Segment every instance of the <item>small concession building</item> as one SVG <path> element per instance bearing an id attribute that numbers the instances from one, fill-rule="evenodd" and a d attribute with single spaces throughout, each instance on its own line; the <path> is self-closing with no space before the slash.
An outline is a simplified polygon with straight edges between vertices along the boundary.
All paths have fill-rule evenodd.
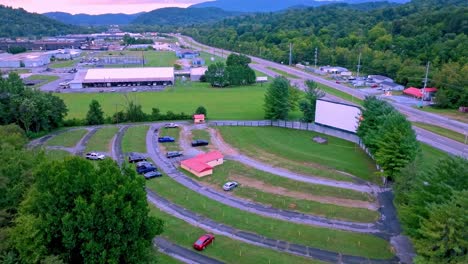
<path id="1" fill-rule="evenodd" d="M 185 160 L 181 162 L 181 167 L 186 170 L 198 177 L 202 177 L 210 175 L 213 173 L 213 168 L 224 163 L 224 157 L 221 152 L 217 151 L 213 151 L 208 153 L 200 154 L 193 158 Z"/>
<path id="2" fill-rule="evenodd" d="M 144 68 L 112 68 L 90 69 L 86 71 L 77 73 L 74 80 L 72 82 L 71 88 L 77 89 L 82 88 L 107 87 L 145 86 L 159 86 L 174 85 L 174 67 L 146 67 Z"/>

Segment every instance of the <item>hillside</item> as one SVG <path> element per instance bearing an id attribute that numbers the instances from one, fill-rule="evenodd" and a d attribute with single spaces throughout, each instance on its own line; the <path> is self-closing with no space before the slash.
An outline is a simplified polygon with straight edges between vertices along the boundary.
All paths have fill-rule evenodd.
<path id="1" fill-rule="evenodd" d="M 97 15 L 79 14 L 73 15 L 68 13 L 60 12 L 51 12 L 42 14 L 48 17 L 59 21 L 63 23 L 67 23 L 77 25 L 123 25 L 128 24 L 132 21 L 137 17 L 144 13 L 130 14 L 107 14 Z"/>
<path id="2" fill-rule="evenodd" d="M 414 0 L 407 4 L 370 10 L 363 10 L 353 5 L 338 4 L 304 9 L 293 9 L 278 13 L 263 13 L 228 19 L 214 25 L 185 29 L 185 33 L 206 44 L 261 57 L 278 62 L 288 62 L 289 43 L 293 43 L 293 63 L 308 62 L 313 64 L 315 48 L 318 48 L 318 65 L 337 65 L 356 70 L 359 54 L 362 53 L 361 71 L 368 74 L 381 74 L 394 78 L 403 85 L 421 87 L 427 61 L 431 61 L 430 84 L 453 91 L 446 95 L 446 104 L 455 107 L 463 104 L 468 106 L 468 89 L 466 84 L 468 53 L 468 28 L 466 22 L 468 18 L 468 2 L 460 0 Z"/>
<path id="3" fill-rule="evenodd" d="M 230 11 L 251 12 L 273 12 L 287 9 L 293 7 L 315 7 L 329 4 L 344 3 L 354 4 L 358 3 L 369 2 L 381 2 L 385 1 L 399 3 L 405 3 L 410 0 L 327 0 L 323 1 L 307 0 L 294 0 L 282 1 L 260 0 L 250 1 L 252 0 L 215 0 L 217 1 L 206 2 L 198 4 L 192 5 L 192 7 L 215 7 Z"/>
<path id="4" fill-rule="evenodd" d="M 169 26 L 178 25 L 187 25 L 207 23 L 219 21 L 225 18 L 235 16 L 241 14 L 237 12 L 225 11 L 218 8 L 209 7 L 207 8 L 167 8 L 157 9 L 147 13 L 141 15 L 131 22 L 132 24 L 151 25 L 165 25 Z"/>
<path id="5" fill-rule="evenodd" d="M 22 9 L 15 9 L 1 5 L 0 6 L 0 37 L 12 37 L 35 36 L 51 36 L 74 33 L 86 32 L 86 29 L 62 23 L 39 14 L 34 13 L 30 13 Z"/>

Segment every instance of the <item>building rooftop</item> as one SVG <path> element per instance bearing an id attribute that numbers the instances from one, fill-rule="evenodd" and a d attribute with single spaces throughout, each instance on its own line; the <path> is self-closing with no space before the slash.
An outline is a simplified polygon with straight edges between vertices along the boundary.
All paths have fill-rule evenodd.
<path id="1" fill-rule="evenodd" d="M 224 157 L 222 153 L 218 151 L 213 151 L 206 153 L 197 155 L 194 159 L 200 162 L 205 163 L 206 163 L 223 158 Z"/>
<path id="2" fill-rule="evenodd" d="M 139 81 L 162 81 L 173 80 L 174 76 L 174 67 L 146 67 L 144 68 L 113 68 L 93 69 L 89 69 L 86 74 L 84 78 L 84 82 L 87 83 L 107 81 L 119 82 L 123 82 L 130 81 L 128 82 Z"/>
<path id="3" fill-rule="evenodd" d="M 194 158 L 186 160 L 182 161 L 181 160 L 181 164 L 185 166 L 198 173 L 200 173 L 206 171 L 211 170 L 214 168 L 203 162 L 201 162 L 195 158 Z"/>
<path id="4" fill-rule="evenodd" d="M 191 68 L 190 70 L 190 74 L 193 75 L 204 75 L 208 69 L 206 68 L 208 67 L 199 67 L 197 68 Z"/>

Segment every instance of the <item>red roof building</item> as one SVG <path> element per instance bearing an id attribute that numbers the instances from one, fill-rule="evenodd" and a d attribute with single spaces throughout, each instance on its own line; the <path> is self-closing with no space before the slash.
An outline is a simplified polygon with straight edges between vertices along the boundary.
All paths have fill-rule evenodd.
<path id="1" fill-rule="evenodd" d="M 205 115 L 203 114 L 195 114 L 194 116 L 193 114 L 194 123 L 196 124 L 201 123 L 205 123 Z"/>
<path id="2" fill-rule="evenodd" d="M 212 151 L 212 152 L 201 154 L 193 158 L 185 160 L 181 162 L 181 167 L 190 172 L 198 177 L 202 177 L 213 174 L 213 167 L 223 164 L 224 156 L 218 151 Z"/>
<path id="3" fill-rule="evenodd" d="M 407 95 L 412 96 L 416 98 L 421 98 L 423 95 L 423 89 L 424 91 L 425 97 L 436 92 L 437 92 L 437 88 L 429 88 L 421 89 L 413 87 L 411 87 L 404 90 L 403 93 Z"/>

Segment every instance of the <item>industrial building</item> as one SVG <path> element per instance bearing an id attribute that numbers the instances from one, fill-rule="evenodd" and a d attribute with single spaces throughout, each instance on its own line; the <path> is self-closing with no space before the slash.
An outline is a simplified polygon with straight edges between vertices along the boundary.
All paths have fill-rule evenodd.
<path id="1" fill-rule="evenodd" d="M 69 83 L 71 89 L 75 89 L 99 87 L 116 87 L 139 86 L 159 86 L 174 85 L 174 67 L 148 67 L 146 68 L 113 68 L 91 69 L 80 71 L 75 75 L 75 79 Z"/>
<path id="2" fill-rule="evenodd" d="M 51 57 L 53 57 L 58 60 L 68 60 L 76 58 L 80 56 L 82 52 L 81 50 L 77 49 L 58 49 L 60 50 L 56 50 L 45 52 Z"/>
<path id="3" fill-rule="evenodd" d="M 0 56 L 0 68 L 14 68 L 27 67 L 27 68 L 44 66 L 50 63 L 50 55 L 43 52 L 33 52 L 29 53 L 24 53 L 12 55 L 10 54 Z"/>
<path id="4" fill-rule="evenodd" d="M 208 69 L 207 67 L 201 67 L 197 68 L 191 68 L 190 71 L 190 77 L 191 81 L 200 81 L 200 78 L 205 74 Z"/>

